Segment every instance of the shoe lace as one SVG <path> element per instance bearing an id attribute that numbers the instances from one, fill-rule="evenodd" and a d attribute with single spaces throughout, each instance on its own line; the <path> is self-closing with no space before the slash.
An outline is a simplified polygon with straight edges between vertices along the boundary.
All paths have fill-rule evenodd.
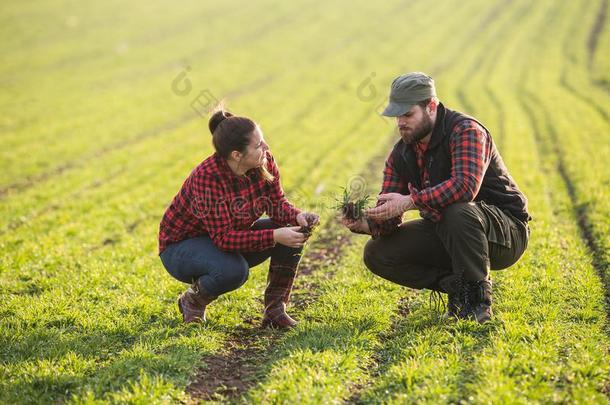
<path id="1" fill-rule="evenodd" d="M 441 292 L 434 290 L 432 290 L 429 297 L 429 308 L 438 312 L 443 311 L 446 309 L 446 304 L 443 296 Z"/>
<path id="2" fill-rule="evenodd" d="M 476 312 L 481 306 L 485 304 L 484 300 L 485 294 L 485 287 L 482 281 L 477 281 L 475 282 L 465 282 L 464 285 L 465 302 L 467 303 L 467 310 Z"/>
<path id="3" fill-rule="evenodd" d="M 466 316 L 471 310 L 472 294 L 470 283 L 464 279 L 463 274 L 464 273 L 460 273 L 457 285 L 458 296 L 459 306 L 459 311 L 462 317 Z"/>

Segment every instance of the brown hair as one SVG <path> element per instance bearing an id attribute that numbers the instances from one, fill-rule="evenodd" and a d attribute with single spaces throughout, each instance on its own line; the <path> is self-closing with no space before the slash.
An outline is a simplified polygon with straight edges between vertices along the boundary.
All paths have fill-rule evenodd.
<path id="1" fill-rule="evenodd" d="M 417 105 L 421 107 L 423 109 L 431 102 L 432 98 L 427 98 L 427 99 L 417 102 Z"/>
<path id="2" fill-rule="evenodd" d="M 209 121 L 208 126 L 211 133 L 214 147 L 217 153 L 226 160 L 229 158 L 232 151 L 245 152 L 252 136 L 252 132 L 257 128 L 257 124 L 249 118 L 236 116 L 222 108 L 213 113 Z M 260 176 L 269 182 L 274 181 L 274 177 L 267 169 L 264 165 L 256 169 Z"/>

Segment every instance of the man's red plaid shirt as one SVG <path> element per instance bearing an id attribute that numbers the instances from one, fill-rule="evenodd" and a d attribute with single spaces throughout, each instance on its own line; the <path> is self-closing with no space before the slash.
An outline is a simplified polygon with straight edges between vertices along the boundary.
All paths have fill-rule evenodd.
<path id="1" fill-rule="evenodd" d="M 265 213 L 274 221 L 282 226 L 296 225 L 296 217 L 300 211 L 289 203 L 283 192 L 278 168 L 271 153 L 267 150 L 266 167 L 275 179 L 271 182 L 264 180 L 256 170 L 250 170 L 243 176 L 236 175 L 230 168 L 225 159 L 215 153 L 195 168 L 186 180 L 166 211 L 160 224 L 159 237 L 159 254 L 169 245 L 189 238 L 207 235 L 219 249 L 224 251 L 249 252 L 267 250 L 275 245 L 272 229 L 250 230 L 251 225 Z"/>
<path id="2" fill-rule="evenodd" d="M 468 202 L 473 200 L 477 195 L 481 186 L 485 172 L 490 163 L 491 151 L 491 143 L 487 131 L 474 120 L 463 120 L 456 125 L 450 136 L 451 177 L 440 184 L 430 187 L 428 169 L 424 163 L 424 156 L 427 144 L 414 143 L 409 146 L 414 148 L 421 177 L 421 183 L 424 187 L 420 191 L 411 184 L 406 182 L 401 175 L 395 168 L 392 153 L 386 161 L 381 193 L 398 193 L 411 196 L 422 217 L 435 222 L 441 220 L 441 210 L 451 204 L 457 202 Z M 400 224 L 401 218 L 397 217 L 380 223 L 369 220 L 369 224 L 372 234 L 376 236 L 390 232 Z"/>

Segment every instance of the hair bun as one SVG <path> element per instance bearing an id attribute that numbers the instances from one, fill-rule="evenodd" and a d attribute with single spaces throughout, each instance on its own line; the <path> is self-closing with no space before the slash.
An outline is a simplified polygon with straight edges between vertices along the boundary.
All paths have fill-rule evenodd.
<path id="1" fill-rule="evenodd" d="M 221 110 L 217 111 L 211 116 L 208 124 L 211 134 L 215 134 L 214 133 L 219 124 L 229 117 L 234 117 L 232 116 L 234 115 L 227 111 L 225 111 L 221 109 Z"/>

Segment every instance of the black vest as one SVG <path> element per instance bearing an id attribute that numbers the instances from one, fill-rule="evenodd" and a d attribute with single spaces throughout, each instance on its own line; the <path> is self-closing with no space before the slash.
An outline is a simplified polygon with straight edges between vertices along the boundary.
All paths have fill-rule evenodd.
<path id="1" fill-rule="evenodd" d="M 496 206 L 503 210 L 508 212 L 521 221 L 529 221 L 531 218 L 527 209 L 527 199 L 510 175 L 492 139 L 489 131 L 477 120 L 459 112 L 450 110 L 439 103 L 436 122 L 428 147 L 425 153 L 425 164 L 428 168 L 430 184 L 421 185 L 421 176 L 417 161 L 416 155 L 412 147 L 401 140 L 395 144 L 392 154 L 395 167 L 406 183 L 410 183 L 419 189 L 432 187 L 449 179 L 451 175 L 450 136 L 457 124 L 464 120 L 473 120 L 483 127 L 488 133 L 491 144 L 491 152 L 490 163 L 485 173 L 481 187 L 473 201 L 482 201 Z"/>

